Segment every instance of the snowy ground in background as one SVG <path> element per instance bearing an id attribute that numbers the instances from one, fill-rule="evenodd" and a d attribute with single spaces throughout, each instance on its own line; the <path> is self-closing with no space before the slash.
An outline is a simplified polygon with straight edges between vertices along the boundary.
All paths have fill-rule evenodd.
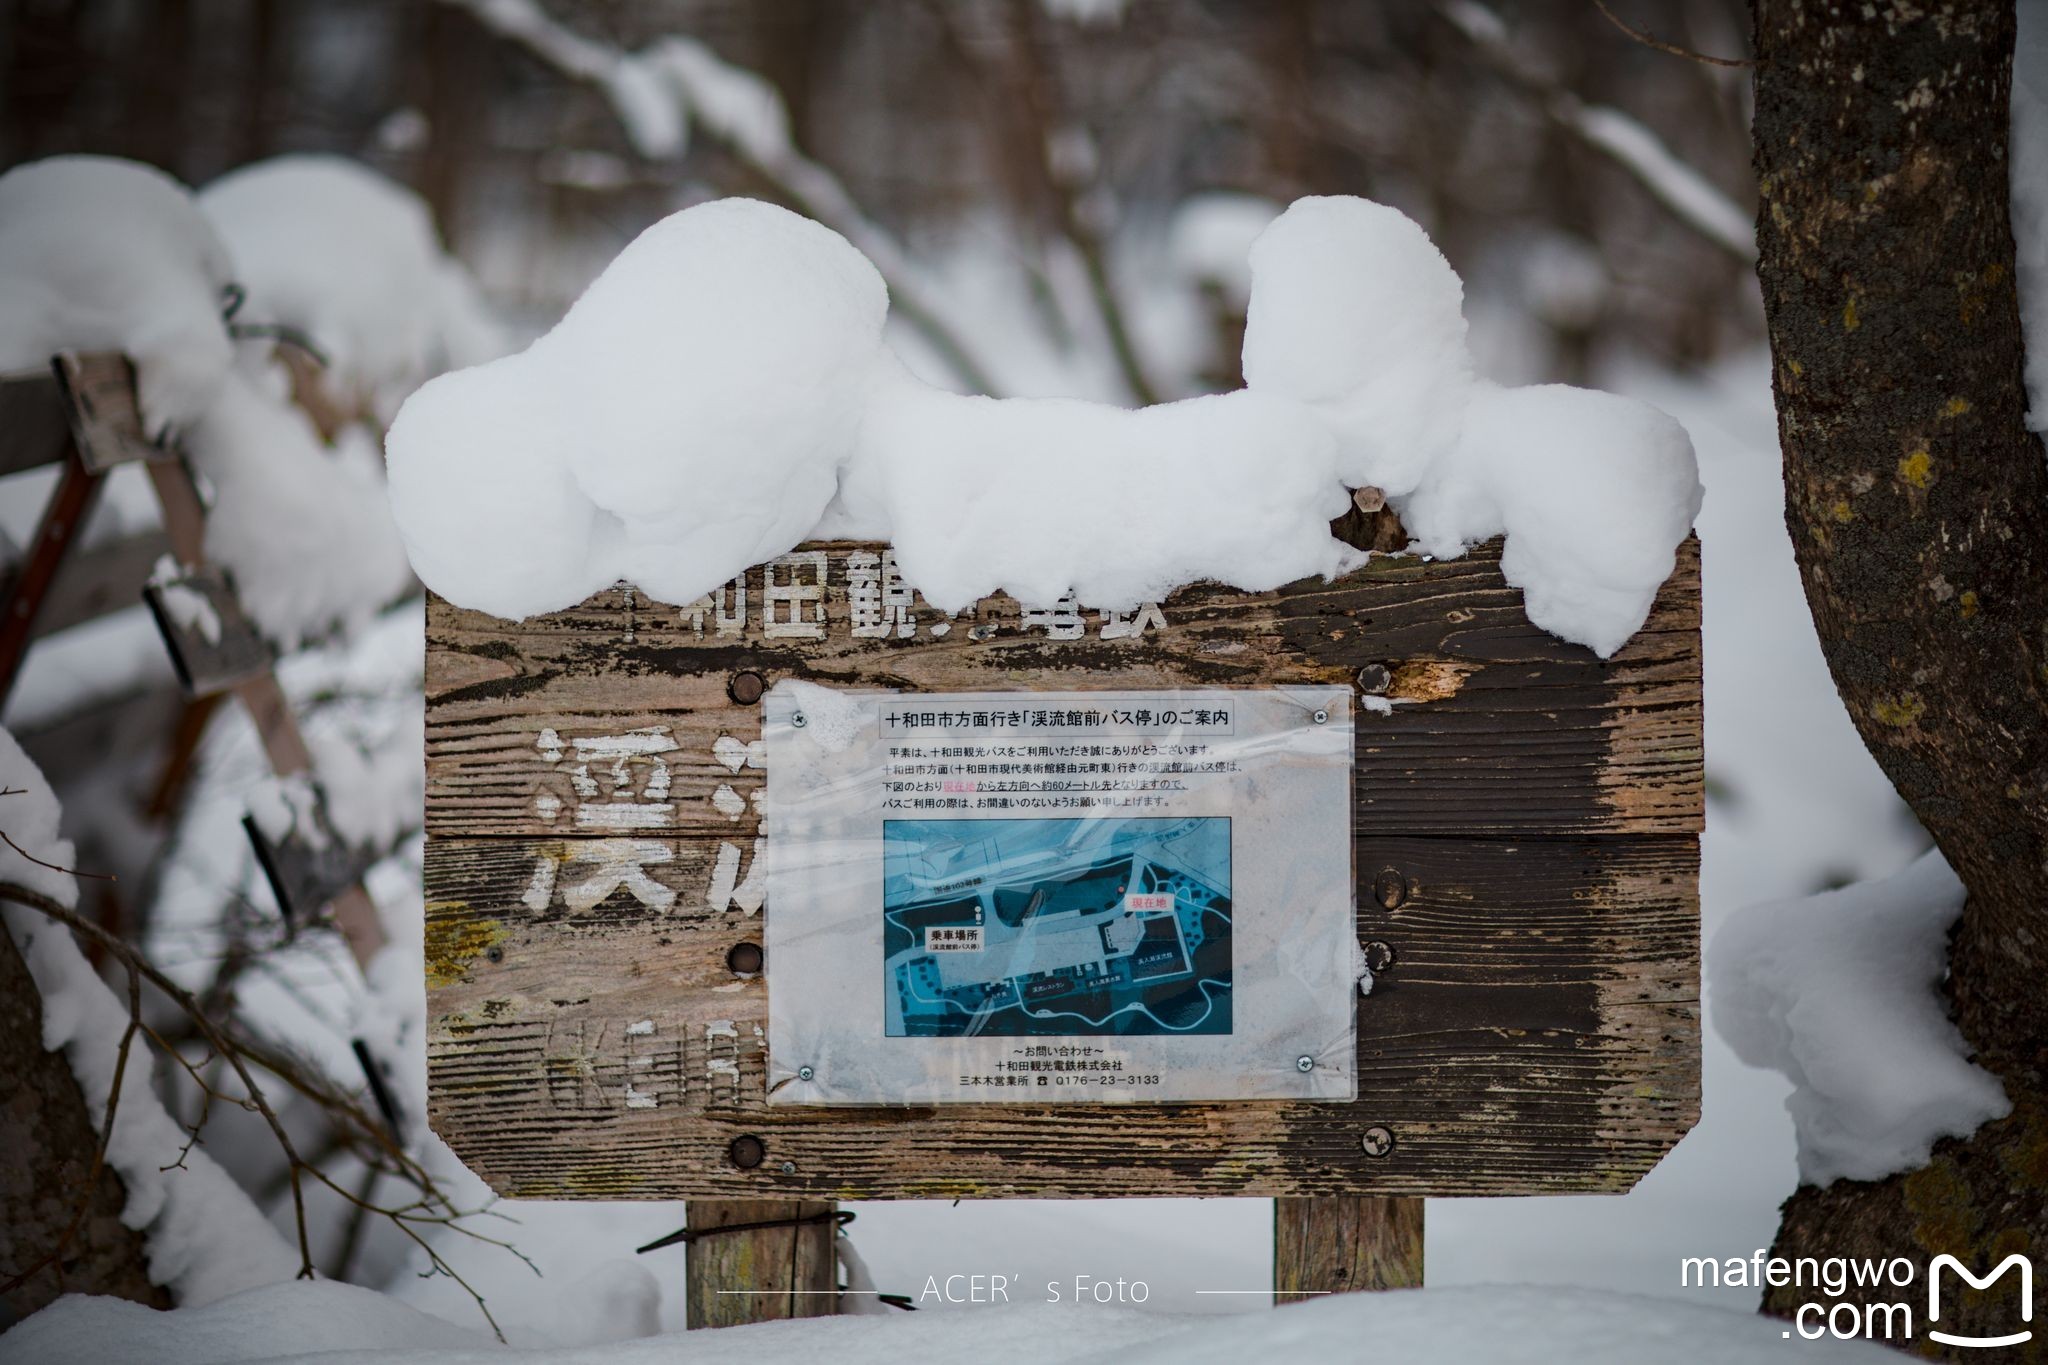
<path id="1" fill-rule="evenodd" d="M 92 1360 L 97 1365 L 218 1365 L 274 1358 L 279 1343 L 288 1341 L 299 1365 L 406 1361 L 410 1365 L 499 1365 L 519 1361 L 572 1365 L 656 1365 L 686 1358 L 695 1365 L 744 1365 L 767 1360 L 829 1360 L 834 1365 L 897 1365 L 908 1359 L 971 1359 L 983 1365 L 1238 1365 L 1245 1361 L 1336 1361 L 1368 1358 L 1389 1364 L 1482 1361 L 1494 1365 L 1742 1365 L 1756 1361 L 1875 1362 L 1899 1358 L 1886 1347 L 1867 1342 L 1793 1341 L 1780 1322 L 1693 1305 L 1578 1290 L 1450 1289 L 1324 1299 L 1255 1318 L 1197 1320 L 1133 1310 L 1036 1304 L 986 1310 L 974 1316 L 925 1314 L 770 1323 L 680 1339 L 654 1338 L 584 1349 L 506 1352 L 495 1344 L 351 1286 L 284 1284 L 165 1318 L 118 1299 L 66 1299 L 0 1342 L 0 1361 Z"/>

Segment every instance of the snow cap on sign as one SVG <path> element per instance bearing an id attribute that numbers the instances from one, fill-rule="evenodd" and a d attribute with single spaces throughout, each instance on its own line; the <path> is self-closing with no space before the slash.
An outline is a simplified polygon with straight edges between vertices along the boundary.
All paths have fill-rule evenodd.
<path id="1" fill-rule="evenodd" d="M 405 404 L 387 445 L 399 523 L 427 585 L 458 603 L 510 617 L 564 608 L 623 578 L 661 600 L 684 603 L 811 535 L 889 540 L 907 581 L 944 612 L 1001 590 L 1028 604 L 1124 609 L 1204 579 L 1255 592 L 1353 567 L 1361 556 L 1328 531 L 1357 486 L 1380 487 L 1440 557 L 1505 531 L 1503 570 L 1540 626 L 1609 654 L 1640 626 L 1699 505 L 1691 443 L 1673 421 L 1633 400 L 1567 389 L 1501 390 L 1478 382 L 1466 343 L 1460 281 L 1423 231 L 1396 210 L 1353 198 L 1299 200 L 1253 241 L 1244 390 L 1136 410 L 1072 400 L 964 398 L 918 381 L 881 341 L 887 295 L 876 269 L 837 233 L 766 204 L 728 199 L 675 213 L 634 240 L 555 329 L 521 355 L 431 382 Z"/>

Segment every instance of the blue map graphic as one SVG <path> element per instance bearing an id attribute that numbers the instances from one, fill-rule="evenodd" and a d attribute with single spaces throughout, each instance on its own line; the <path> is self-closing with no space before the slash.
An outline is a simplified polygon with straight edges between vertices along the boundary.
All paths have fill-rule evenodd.
<path id="1" fill-rule="evenodd" d="M 1231 1034 L 1231 849 L 1228 817 L 1153 818 L 892 820 L 884 822 L 884 960 L 887 1033 L 891 1037 L 1213 1035 Z"/>

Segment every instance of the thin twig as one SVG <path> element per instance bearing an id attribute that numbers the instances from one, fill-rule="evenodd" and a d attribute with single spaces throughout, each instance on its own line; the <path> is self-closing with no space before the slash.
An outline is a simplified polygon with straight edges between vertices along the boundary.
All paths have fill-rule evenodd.
<path id="1" fill-rule="evenodd" d="M 1637 42 L 1661 52 L 1709 65 L 1728 68 L 1749 68 L 1758 65 L 1754 58 L 1734 59 L 1716 57 L 1658 39 L 1646 32 L 1632 27 L 1611 10 L 1605 0 L 1593 0 L 1602 14 L 1617 28 Z"/>
<path id="2" fill-rule="evenodd" d="M 46 861 L 30 853 L 12 840 L 4 831 L 0 829 L 0 840 L 26 860 L 43 868 L 74 877 L 113 882 L 118 879 L 112 874 L 96 874 L 63 867 Z M 0 792 L 0 795 L 15 794 L 11 792 Z"/>

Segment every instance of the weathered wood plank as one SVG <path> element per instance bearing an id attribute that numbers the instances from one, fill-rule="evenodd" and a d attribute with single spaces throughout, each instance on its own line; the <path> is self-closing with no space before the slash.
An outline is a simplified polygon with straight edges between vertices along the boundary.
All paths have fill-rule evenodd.
<path id="1" fill-rule="evenodd" d="M 103 473 L 122 463 L 164 460 L 171 452 L 148 439 L 140 412 L 134 363 L 125 355 L 114 351 L 83 354 L 65 352 L 55 357 L 52 363 L 62 388 L 72 434 L 82 463 L 93 473 Z"/>
<path id="2" fill-rule="evenodd" d="M 34 635 L 40 638 L 141 603 L 143 590 L 157 562 L 168 552 L 169 542 L 160 530 L 150 529 L 74 550 L 59 564 L 48 595 L 35 619 Z"/>
<path id="3" fill-rule="evenodd" d="M 1697 841 L 1687 834 L 1495 840 L 1371 836 L 1358 842 L 1359 937 L 1394 958 L 1359 1009 L 1360 1100 L 1351 1104 L 1008 1106 L 818 1110 L 764 1105 L 763 1052 L 767 984 L 741 946 L 761 943 L 761 916 L 712 905 L 721 841 L 637 835 L 606 840 L 430 838 L 426 871 L 429 1062 L 434 1127 L 499 1192 L 523 1197 L 833 1199 L 908 1197 L 1529 1193 L 1626 1189 L 1693 1124 L 1698 1102 Z M 766 1159 L 744 1170 L 729 1155 L 734 1138 L 758 1137 Z M 1392 1149 L 1368 1153 L 1372 1128 L 1386 1129 Z"/>
<path id="4" fill-rule="evenodd" d="M 1302 1302 L 1326 1294 L 1420 1287 L 1424 1281 L 1424 1200 L 1410 1198 L 1279 1198 L 1274 1201 L 1274 1303 Z"/>
<path id="5" fill-rule="evenodd" d="M 66 458 L 71 438 L 69 408 L 61 382 L 52 368 L 45 368 L 0 374 L 0 476 L 36 468 Z"/>
<path id="6" fill-rule="evenodd" d="M 271 670 L 273 649 L 244 611 L 224 569 L 214 564 L 186 568 L 176 579 L 149 582 L 142 591 L 185 693 L 193 697 L 214 696 Z"/>
<path id="7" fill-rule="evenodd" d="M 1500 579 L 1497 543 L 1452 562 L 1381 556 L 1340 582 L 1303 581 L 1264 595 L 1191 587 L 1162 604 L 1164 624 L 1106 639 L 1097 613 L 1072 618 L 1082 638 L 1054 640 L 1003 597 L 949 621 L 918 601 L 907 616 L 912 635 L 851 636 L 846 557 L 880 547 L 809 546 L 830 565 L 819 602 L 769 601 L 762 568 L 751 571 L 739 620 L 731 597 L 684 612 L 617 589 L 569 610 L 514 624 L 430 599 L 428 624 L 427 823 L 439 835 L 651 833 L 751 840 L 757 821 L 745 798 L 760 782 L 732 747 L 759 736 L 758 709 L 733 699 L 733 679 L 795 677 L 836 685 L 931 690 L 982 688 L 1088 689 L 1354 681 L 1360 674 L 1396 704 L 1391 714 L 1359 716 L 1354 814 L 1360 834 L 1445 832 L 1493 835 L 1697 832 L 1703 812 L 1697 543 L 1688 540 L 1645 628 L 1608 662 L 1528 624 L 1519 593 Z M 579 758 L 576 741 L 658 729 L 667 787 L 658 801 L 646 799 L 654 765 Z"/>
<path id="8" fill-rule="evenodd" d="M 800 1201 L 692 1200 L 687 1208 L 691 1232 L 699 1235 L 689 1243 L 685 1274 L 686 1327 L 692 1329 L 834 1314 L 837 1310 L 836 1222 L 828 1220 L 835 1207 L 830 1202 Z M 742 1225 L 805 1219 L 826 1220 L 720 1234 L 716 1230 Z"/>

